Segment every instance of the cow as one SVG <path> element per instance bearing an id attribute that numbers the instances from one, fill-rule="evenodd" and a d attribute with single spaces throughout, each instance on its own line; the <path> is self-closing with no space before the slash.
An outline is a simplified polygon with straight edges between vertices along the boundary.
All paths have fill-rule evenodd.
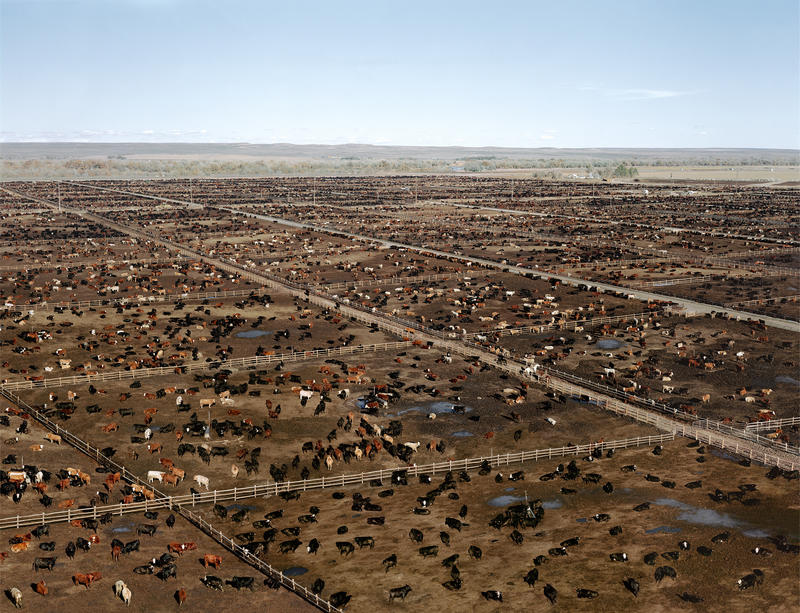
<path id="1" fill-rule="evenodd" d="M 178 589 L 175 594 L 175 600 L 177 601 L 179 608 L 186 600 L 186 591 L 182 588 Z"/>
<path id="2" fill-rule="evenodd" d="M 115 596 L 120 597 L 122 591 L 126 586 L 125 582 L 121 580 L 117 580 L 119 581 L 116 581 L 113 587 L 114 592 Z"/>
<path id="3" fill-rule="evenodd" d="M 125 584 L 121 592 L 121 597 L 126 606 L 129 606 L 132 595 L 132 593 L 130 589 Z"/>
<path id="4" fill-rule="evenodd" d="M 485 591 L 481 592 L 482 597 L 487 600 L 492 600 L 500 602 L 503 602 L 502 592 L 495 590 Z"/>
<path id="5" fill-rule="evenodd" d="M 209 488 L 209 481 L 208 477 L 201 475 L 195 475 L 194 477 L 194 481 L 197 482 L 198 486 L 202 486 L 203 488 L 204 486 L 207 491 Z"/>
<path id="6" fill-rule="evenodd" d="M 389 592 L 389 600 L 392 601 L 398 598 L 404 601 L 406 597 L 413 589 L 407 584 L 400 587 L 391 588 Z"/>
<path id="7" fill-rule="evenodd" d="M 429 546 L 421 547 L 418 551 L 420 555 L 424 558 L 431 556 L 435 557 L 438 556 L 438 549 L 439 549 L 437 545 L 431 545 Z"/>
<path id="8" fill-rule="evenodd" d="M 371 536 L 366 536 L 362 537 L 355 537 L 355 542 L 357 546 L 358 544 L 359 549 L 364 547 L 368 547 L 373 550 L 374 546 L 374 538 Z"/>
<path id="9" fill-rule="evenodd" d="M 149 470 L 147 473 L 147 477 L 148 483 L 153 483 L 154 481 L 163 482 L 163 480 L 165 473 L 161 471 Z"/>
<path id="10" fill-rule="evenodd" d="M 279 546 L 280 553 L 286 553 L 293 552 L 303 543 L 298 539 L 292 539 L 292 540 L 281 542 Z"/>
<path id="11" fill-rule="evenodd" d="M 204 567 L 207 568 L 212 565 L 215 569 L 219 569 L 222 563 L 222 557 L 217 555 L 209 554 L 205 554 L 203 560 Z"/>
<path id="12" fill-rule="evenodd" d="M 150 524 L 139 524 L 137 527 L 137 535 L 141 535 L 144 534 L 149 536 L 153 536 L 157 530 L 157 526 Z"/>
<path id="13" fill-rule="evenodd" d="M 218 591 L 223 591 L 223 581 L 221 578 L 211 575 L 207 575 L 201 578 L 201 582 L 207 587 Z"/>
<path id="14" fill-rule="evenodd" d="M 46 569 L 51 572 L 52 572 L 56 562 L 57 557 L 52 557 L 38 558 L 38 557 L 34 559 L 33 566 L 33 570 L 37 571 L 41 569 Z"/>
<path id="15" fill-rule="evenodd" d="M 254 587 L 254 578 L 249 576 L 233 576 L 231 580 L 224 582 L 238 590 L 246 588 L 253 591 Z"/>
<path id="16" fill-rule="evenodd" d="M 40 580 L 35 586 L 35 591 L 39 594 L 43 596 L 47 595 L 49 591 L 45 581 L 44 580 Z"/>
<path id="17" fill-rule="evenodd" d="M 10 596 L 13 603 L 16 608 L 22 608 L 22 593 L 17 587 L 12 587 L 9 591 Z"/>
<path id="18" fill-rule="evenodd" d="M 352 554 L 355 548 L 353 544 L 349 542 L 335 542 L 336 546 L 341 556 L 342 555 L 348 555 Z"/>

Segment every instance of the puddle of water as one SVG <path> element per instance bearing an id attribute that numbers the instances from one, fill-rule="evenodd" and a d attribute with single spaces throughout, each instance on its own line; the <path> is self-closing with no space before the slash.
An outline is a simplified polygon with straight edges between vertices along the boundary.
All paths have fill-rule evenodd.
<path id="1" fill-rule="evenodd" d="M 121 533 L 132 532 L 133 528 L 130 526 L 118 526 L 111 528 L 111 532 L 114 533 Z"/>
<path id="2" fill-rule="evenodd" d="M 452 433 L 451 436 L 460 438 L 463 437 L 469 437 L 474 436 L 472 432 L 461 430 L 463 431 L 457 431 Z"/>
<path id="3" fill-rule="evenodd" d="M 545 509 L 555 509 L 563 507 L 563 501 L 556 499 L 548 500 L 543 501 L 542 506 Z"/>
<path id="4" fill-rule="evenodd" d="M 625 342 L 614 339 L 602 339 L 597 341 L 596 346 L 601 349 L 617 349 L 625 346 Z"/>
<path id="5" fill-rule="evenodd" d="M 503 490 L 503 491 L 508 492 L 514 491 L 516 489 L 513 487 L 508 487 Z"/>
<path id="6" fill-rule="evenodd" d="M 751 538 L 766 538 L 770 536 L 769 533 L 761 529 L 752 529 L 748 530 L 741 531 L 743 535 Z"/>
<path id="7" fill-rule="evenodd" d="M 659 498 L 652 503 L 659 506 L 666 506 L 679 509 L 681 512 L 677 517 L 678 520 L 690 523 L 702 525 L 732 528 L 742 527 L 748 524 L 727 514 L 711 509 L 696 507 L 668 498 Z"/>
<path id="8" fill-rule="evenodd" d="M 735 456 L 722 451 L 716 449 L 712 449 L 711 454 L 717 457 L 728 460 L 738 463 L 741 459 L 741 458 Z"/>
<path id="9" fill-rule="evenodd" d="M 588 520 L 588 518 L 578 518 L 577 517 L 576 522 L 581 523 L 586 523 Z"/>
<path id="10" fill-rule="evenodd" d="M 503 507 L 508 506 L 514 503 L 522 502 L 526 499 L 524 497 L 509 495 L 502 495 L 497 497 L 496 497 L 489 500 L 488 503 L 490 506 L 499 507 Z"/>
<path id="11" fill-rule="evenodd" d="M 654 528 L 645 531 L 646 534 L 667 533 L 675 533 L 680 532 L 680 528 L 667 526 L 659 526 Z"/>
<path id="12" fill-rule="evenodd" d="M 281 572 L 286 576 L 291 577 L 299 576 L 305 574 L 309 570 L 304 567 L 295 566 L 297 567 L 291 567 Z"/>
<path id="13" fill-rule="evenodd" d="M 782 375 L 775 377 L 775 383 L 783 383 L 792 384 L 796 386 L 800 386 L 800 381 L 791 377 Z"/>
<path id="14" fill-rule="evenodd" d="M 238 503 L 234 503 L 224 508 L 229 511 L 238 511 L 245 510 L 252 511 L 256 510 L 257 506 L 247 505 L 243 505 Z"/>
<path id="15" fill-rule="evenodd" d="M 264 330 L 260 330 L 254 329 L 256 330 L 249 330 L 236 333 L 235 336 L 239 338 L 256 338 L 267 335 L 272 333 L 269 331 Z"/>
<path id="16" fill-rule="evenodd" d="M 453 413 L 454 404 L 446 401 L 438 401 L 434 402 L 428 403 L 422 406 L 417 406 L 399 410 L 396 415 L 388 415 L 388 417 L 398 417 L 410 412 L 421 412 L 439 414 L 449 414 Z M 464 412 L 467 413 L 473 411 L 472 407 L 466 406 L 465 405 Z"/>

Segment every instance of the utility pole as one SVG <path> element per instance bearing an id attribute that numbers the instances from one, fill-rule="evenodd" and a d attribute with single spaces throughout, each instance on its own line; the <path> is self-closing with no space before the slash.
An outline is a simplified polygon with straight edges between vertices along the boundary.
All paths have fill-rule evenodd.
<path id="1" fill-rule="evenodd" d="M 314 177 L 313 180 L 313 191 L 312 189 L 313 197 L 313 205 L 315 208 L 316 204 L 316 177 Z"/>

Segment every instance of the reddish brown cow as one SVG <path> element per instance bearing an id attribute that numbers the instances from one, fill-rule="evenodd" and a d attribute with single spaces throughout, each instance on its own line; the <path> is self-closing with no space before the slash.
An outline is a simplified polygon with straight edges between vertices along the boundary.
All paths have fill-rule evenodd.
<path id="1" fill-rule="evenodd" d="M 37 583 L 35 587 L 35 591 L 41 595 L 44 596 L 48 594 L 48 589 L 44 580 L 42 580 Z"/>
<path id="2" fill-rule="evenodd" d="M 186 599 L 186 594 L 185 589 L 181 588 L 176 592 L 175 597 L 180 607 L 185 601 Z"/>
<path id="3" fill-rule="evenodd" d="M 221 556 L 210 554 L 205 554 L 203 560 L 204 565 L 207 569 L 209 565 L 217 569 L 221 566 L 222 562 Z"/>

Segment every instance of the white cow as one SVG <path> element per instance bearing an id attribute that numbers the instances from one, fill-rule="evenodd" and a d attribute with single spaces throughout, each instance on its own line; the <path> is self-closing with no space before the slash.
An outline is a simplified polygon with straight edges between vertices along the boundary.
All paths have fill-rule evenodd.
<path id="1" fill-rule="evenodd" d="M 132 596 L 131 590 L 126 586 L 124 586 L 121 592 L 121 596 L 124 603 L 128 606 L 130 605 L 130 601 Z"/>
<path id="2" fill-rule="evenodd" d="M 195 475 L 194 477 L 194 481 L 198 483 L 198 487 L 199 486 L 205 487 L 208 491 L 209 487 L 209 481 L 208 477 L 201 475 Z"/>
<path id="3" fill-rule="evenodd" d="M 14 604 L 15 608 L 22 608 L 22 592 L 18 588 L 14 587 L 10 589 L 10 595 Z"/>
<path id="4" fill-rule="evenodd" d="M 120 597 L 122 590 L 126 587 L 127 587 L 124 581 L 120 580 L 119 580 L 115 582 L 114 587 L 114 592 L 115 596 Z"/>
<path id="5" fill-rule="evenodd" d="M 163 481 L 164 472 L 154 470 L 150 470 L 147 474 L 148 483 L 152 483 L 155 481 L 162 483 Z"/>
<path id="6" fill-rule="evenodd" d="M 418 449 L 421 443 L 419 442 L 405 442 L 404 444 L 405 446 L 411 448 L 415 453 Z"/>

